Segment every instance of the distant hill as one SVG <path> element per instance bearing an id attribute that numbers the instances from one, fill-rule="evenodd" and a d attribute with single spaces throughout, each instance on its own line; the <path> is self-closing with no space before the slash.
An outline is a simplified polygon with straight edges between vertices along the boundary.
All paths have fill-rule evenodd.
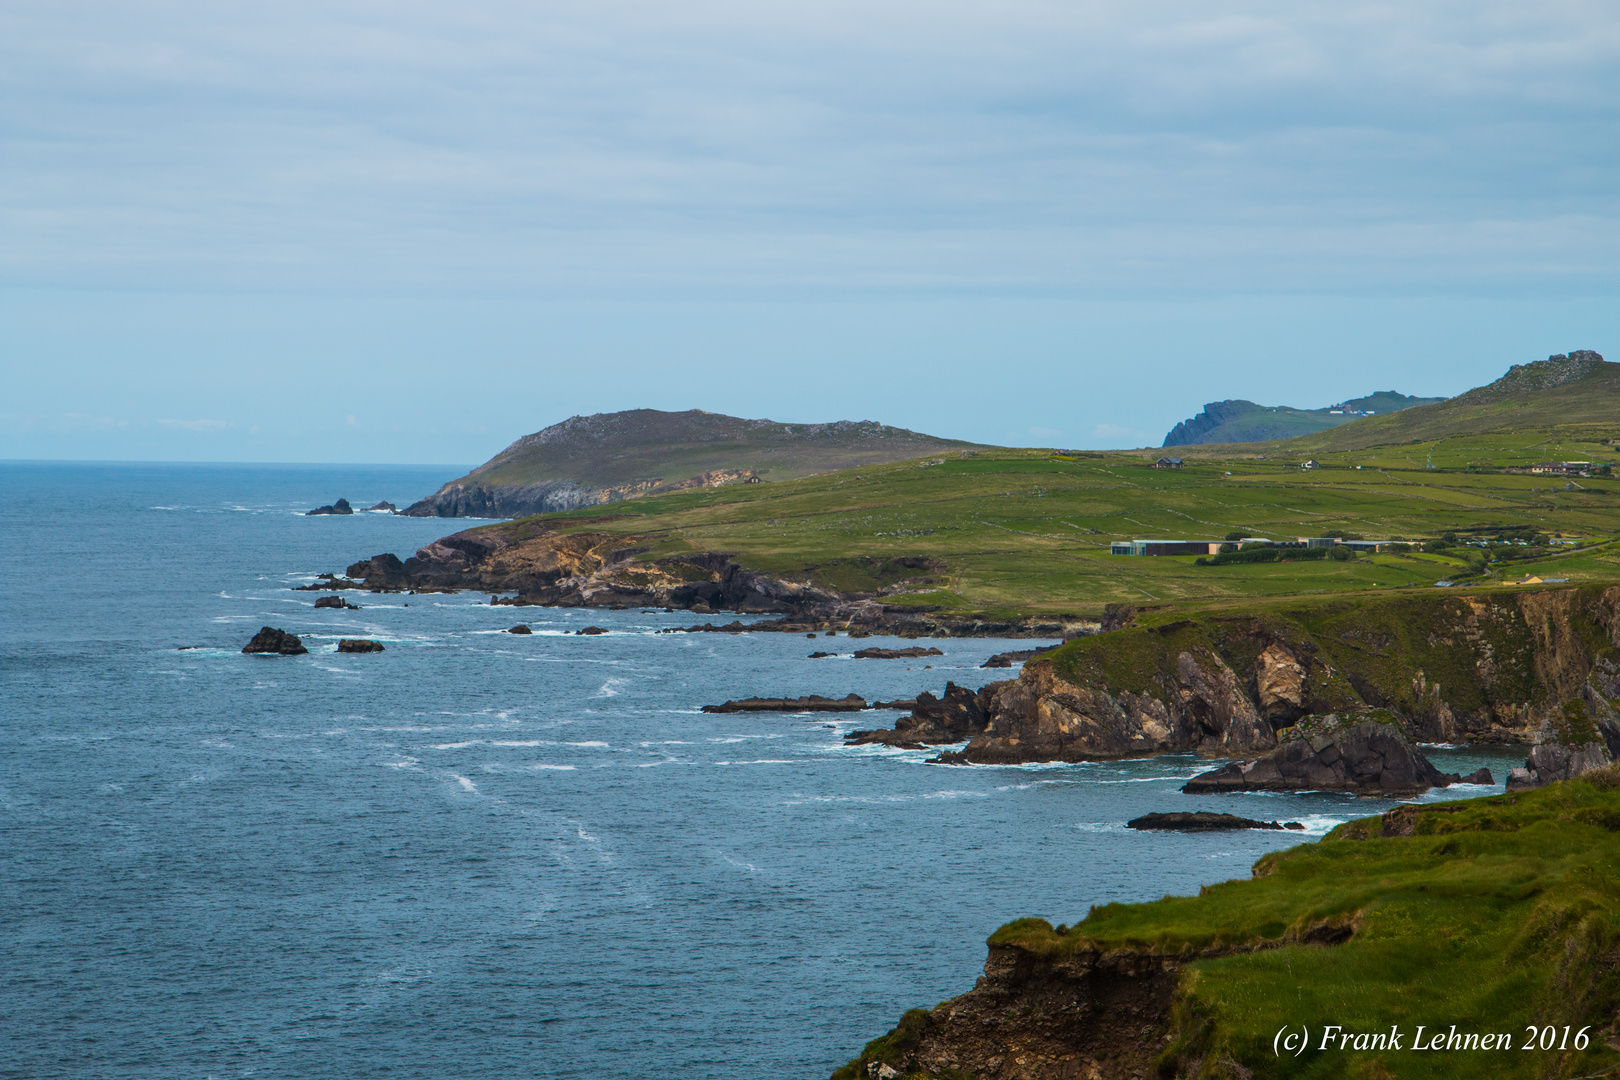
<path id="1" fill-rule="evenodd" d="M 1221 443 L 1255 442 L 1299 437 L 1352 422 L 1366 416 L 1386 414 L 1441 402 L 1445 398 L 1408 396 L 1392 391 L 1383 391 L 1320 409 L 1301 409 L 1285 406 L 1266 406 L 1240 399 L 1208 403 L 1201 413 L 1176 425 L 1167 435 L 1162 445 L 1168 447 Z"/>
<path id="2" fill-rule="evenodd" d="M 1453 398 L 1388 415 L 1360 418 L 1343 426 L 1293 440 L 1289 448 L 1307 452 L 1346 451 L 1503 430 L 1540 430 L 1581 425 L 1606 425 L 1620 429 L 1620 364 L 1606 362 L 1598 352 L 1578 349 L 1568 354 L 1555 354 L 1547 360 L 1512 366 L 1501 378 Z"/>
<path id="3" fill-rule="evenodd" d="M 517 440 L 486 463 L 402 512 L 412 516 L 512 517 L 586 507 L 640 496 L 738 483 L 781 481 L 858 466 L 893 462 L 972 447 L 971 443 L 939 438 L 870 421 L 799 424 L 740 418 L 696 410 L 675 412 L 641 409 L 572 418 Z"/>

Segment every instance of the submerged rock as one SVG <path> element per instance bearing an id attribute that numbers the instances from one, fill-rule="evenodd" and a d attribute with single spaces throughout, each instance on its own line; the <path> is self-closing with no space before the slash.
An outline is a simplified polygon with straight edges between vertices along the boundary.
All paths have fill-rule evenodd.
<path id="1" fill-rule="evenodd" d="M 343 498 L 339 498 L 332 504 L 322 506 L 307 512 L 305 516 L 330 515 L 351 515 L 355 512 L 349 502 Z"/>
<path id="2" fill-rule="evenodd" d="M 861 711 L 868 707 L 864 698 L 852 693 L 841 699 L 835 699 L 816 695 L 794 698 L 761 698 L 757 697 L 728 701 L 719 705 L 703 705 L 701 711 L 705 713 L 769 712 L 838 712 Z"/>
<path id="3" fill-rule="evenodd" d="M 1280 823 L 1276 821 L 1265 822 L 1222 813 L 1202 812 L 1172 812 L 1168 813 L 1151 813 L 1128 821 L 1125 827 L 1138 830 L 1204 831 L 1247 830 L 1251 829 L 1303 831 L 1304 825 L 1298 822 Z"/>
<path id="4" fill-rule="evenodd" d="M 298 636 L 265 625 L 241 651 L 246 654 L 300 655 L 308 652 Z"/>
<path id="5" fill-rule="evenodd" d="M 1257 760 L 1235 762 L 1193 778 L 1181 790 L 1194 794 L 1221 792 L 1326 790 L 1376 795 L 1409 795 L 1462 782 L 1460 775 L 1440 773 L 1395 724 L 1373 719 L 1344 721 L 1332 714 L 1291 730 L 1279 747 Z"/>
<path id="6" fill-rule="evenodd" d="M 858 650 L 853 654 L 855 658 L 870 659 L 887 659 L 914 658 L 930 656 L 944 656 L 943 651 L 937 648 L 908 647 L 900 649 L 870 648 Z"/>
<path id="7" fill-rule="evenodd" d="M 385 648 L 381 642 L 365 639 L 340 639 L 336 650 L 340 653 L 369 653 L 382 652 Z"/>

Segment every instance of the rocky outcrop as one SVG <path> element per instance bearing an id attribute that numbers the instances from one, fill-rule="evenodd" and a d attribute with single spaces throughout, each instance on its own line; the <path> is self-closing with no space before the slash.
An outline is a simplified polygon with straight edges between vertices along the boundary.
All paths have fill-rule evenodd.
<path id="1" fill-rule="evenodd" d="M 995 654 L 990 657 L 980 666 L 984 669 L 993 669 L 1010 668 L 1051 651 L 1059 647 L 1059 645 L 1051 645 L 1034 649 L 1009 651 Z"/>
<path id="2" fill-rule="evenodd" d="M 1525 766 L 1511 770 L 1507 779 L 1507 790 L 1512 791 L 1540 787 L 1553 782 L 1570 779 L 1607 766 L 1620 759 L 1620 717 L 1606 692 L 1613 689 L 1613 673 L 1607 663 L 1601 666 L 1593 681 L 1602 691 L 1589 688 L 1587 694 L 1564 703 L 1556 720 L 1545 727 L 1537 744 L 1532 748 Z"/>
<path id="3" fill-rule="evenodd" d="M 385 651 L 385 647 L 381 642 L 365 639 L 340 639 L 337 646 L 337 652 L 354 654 L 365 653 L 375 653 Z"/>
<path id="4" fill-rule="evenodd" d="M 911 714 L 898 720 L 893 729 L 851 731 L 846 737 L 848 745 L 879 744 L 910 748 L 961 742 L 983 732 L 987 726 L 991 704 L 997 691 L 1008 683 L 993 683 L 975 692 L 948 681 L 942 699 L 923 691 L 913 703 L 877 702 L 874 707 L 893 707 L 909 704 Z"/>
<path id="5" fill-rule="evenodd" d="M 608 634 L 610 632 L 602 627 L 591 625 L 574 632 L 576 636 L 596 636 Z"/>
<path id="6" fill-rule="evenodd" d="M 508 634 L 521 635 L 529 635 L 533 634 L 533 629 L 526 624 L 517 624 L 507 630 Z"/>
<path id="7" fill-rule="evenodd" d="M 1072 682 L 1060 675 L 1049 659 L 1027 663 L 1018 680 L 1002 685 L 991 700 L 989 725 L 961 751 L 943 754 L 935 760 L 948 764 L 1012 764 L 1034 761 L 1084 761 L 1146 756 L 1171 751 L 1196 751 L 1214 755 L 1235 755 L 1275 746 L 1272 728 L 1263 720 L 1236 673 L 1208 648 L 1192 648 L 1175 655 L 1173 672 L 1142 692 L 1111 691 L 1103 686 Z"/>
<path id="8" fill-rule="evenodd" d="M 938 565 L 927 559 L 910 556 L 868 558 L 866 569 L 882 585 L 868 592 L 842 592 L 808 581 L 747 569 L 725 553 L 697 552 L 655 559 L 645 557 L 649 545 L 632 536 L 588 531 L 561 533 L 553 523 L 527 521 L 463 531 L 426 545 L 406 560 L 384 553 L 348 566 L 346 578 L 374 591 L 446 591 L 472 589 L 492 593 L 491 604 L 506 606 L 600 607 L 626 610 L 656 608 L 774 614 L 782 618 L 772 623 L 697 624 L 685 630 L 735 632 L 841 630 L 856 638 L 879 632 L 905 637 L 937 636 L 1074 637 L 1094 632 L 1098 624 L 1076 618 L 983 619 L 912 604 L 888 606 L 884 599 L 937 583 Z"/>
<path id="9" fill-rule="evenodd" d="M 852 693 L 841 699 L 828 698 L 818 695 L 812 695 L 794 698 L 766 698 L 754 697 L 728 701 L 719 705 L 705 705 L 700 708 L 703 713 L 774 712 L 844 712 L 861 711 L 868 708 L 867 702 L 859 696 Z"/>
<path id="10" fill-rule="evenodd" d="M 265 625 L 241 651 L 246 654 L 301 655 L 308 652 L 298 636 Z"/>
<path id="11" fill-rule="evenodd" d="M 347 500 L 339 497 L 334 504 L 322 506 L 307 512 L 305 516 L 332 515 L 351 515 L 355 512 Z"/>
<path id="12" fill-rule="evenodd" d="M 1294 731 L 1272 752 L 1255 760 L 1235 762 L 1191 779 L 1181 790 L 1194 794 L 1269 791 L 1341 791 L 1367 795 L 1404 796 L 1464 781 L 1460 775 L 1440 773 L 1407 739 L 1396 723 L 1352 719 L 1344 723 L 1331 715 Z"/>
<path id="13" fill-rule="evenodd" d="M 363 589 L 367 586 L 362 582 L 328 573 L 322 573 L 317 576 L 317 581 L 306 585 L 292 587 L 297 591 L 331 591 L 347 589 Z"/>
<path id="14" fill-rule="evenodd" d="M 318 597 L 313 606 L 318 609 L 358 609 L 359 606 L 351 603 L 339 595 Z"/>
<path id="15" fill-rule="evenodd" d="M 1126 828 L 1141 830 L 1202 832 L 1211 831 L 1258 830 L 1282 830 L 1303 831 L 1304 825 L 1298 822 L 1280 823 L 1276 821 L 1265 822 L 1222 813 L 1202 812 L 1170 812 L 1166 813 L 1151 813 L 1126 822 Z"/>
<path id="16" fill-rule="evenodd" d="M 381 501 L 366 509 L 371 512 L 377 512 L 398 513 L 397 507 L 393 503 L 386 501 Z"/>

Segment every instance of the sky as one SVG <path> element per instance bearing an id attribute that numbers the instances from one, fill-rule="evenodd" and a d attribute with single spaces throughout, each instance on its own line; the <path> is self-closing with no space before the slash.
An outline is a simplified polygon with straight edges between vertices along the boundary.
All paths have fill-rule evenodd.
<path id="1" fill-rule="evenodd" d="M 576 414 L 640 407 L 707 410 L 801 422 L 864 418 L 987 443 L 1075 447 L 1156 446 L 1173 424 L 1223 397 L 1315 408 L 1376 390 L 1451 395 L 1552 353 L 1588 347 L 1620 358 L 1620 8 L 1605 0 L 1425 2 L 909 2 L 463 3 L 11 0 L 0 8 L 0 458 L 479 463 L 519 436 Z"/>

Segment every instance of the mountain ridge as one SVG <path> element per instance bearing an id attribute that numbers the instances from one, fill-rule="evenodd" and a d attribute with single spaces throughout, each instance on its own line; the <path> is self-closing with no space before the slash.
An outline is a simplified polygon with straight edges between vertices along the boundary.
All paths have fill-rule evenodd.
<path id="1" fill-rule="evenodd" d="M 1207 403 L 1199 414 L 1177 424 L 1165 437 L 1162 447 L 1198 445 L 1214 443 L 1254 442 L 1298 436 L 1353 422 L 1366 415 L 1380 415 L 1444 401 L 1441 397 L 1426 398 L 1401 394 L 1395 391 L 1379 391 L 1364 397 L 1352 399 L 1321 409 L 1299 409 L 1288 406 L 1265 406 L 1246 399 L 1231 399 Z"/>

